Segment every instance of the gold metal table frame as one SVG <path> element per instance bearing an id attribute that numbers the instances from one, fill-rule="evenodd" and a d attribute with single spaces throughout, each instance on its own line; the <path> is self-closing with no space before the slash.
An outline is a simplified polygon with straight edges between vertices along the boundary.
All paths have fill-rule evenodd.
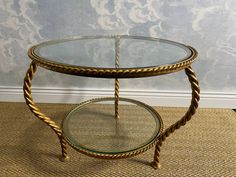
<path id="1" fill-rule="evenodd" d="M 176 72 L 184 69 L 191 86 L 192 92 L 192 96 L 191 103 L 187 111 L 182 118 L 163 131 L 160 131 L 154 139 L 143 147 L 129 152 L 116 154 L 102 154 L 92 153 L 74 148 L 78 151 L 90 156 L 107 159 L 114 159 L 131 157 L 144 152 L 155 145 L 154 157 L 151 166 L 156 169 L 160 167 L 160 159 L 159 161 L 161 147 L 166 138 L 176 130 L 185 125 L 187 121 L 189 121 L 195 113 L 200 99 L 200 88 L 195 74 L 191 66 L 192 62 L 196 59 L 197 52 L 194 48 L 175 42 L 173 43 L 187 47 L 192 52 L 188 57 L 183 59 L 176 63 L 152 67 L 130 68 L 119 68 L 119 44 L 120 38 L 127 38 L 147 40 L 161 40 L 167 42 L 173 42 L 168 40 L 146 37 L 127 36 L 123 35 L 124 36 L 103 36 L 95 37 L 91 36 L 81 37 L 76 37 L 60 40 L 45 42 L 30 48 L 27 55 L 32 59 L 31 63 L 24 79 L 24 83 L 23 90 L 26 103 L 34 114 L 37 117 L 45 123 L 55 132 L 59 139 L 61 147 L 61 154 L 60 160 L 64 161 L 68 159 L 67 148 L 67 141 L 63 133 L 62 126 L 57 125 L 51 118 L 46 115 L 38 108 L 33 100 L 31 88 L 32 84 L 32 80 L 38 66 L 54 71 L 67 74 L 80 76 L 106 78 L 115 78 L 115 92 L 114 96 L 115 106 L 115 118 L 119 119 L 119 114 L 118 105 L 119 99 L 125 99 L 119 97 L 119 78 L 134 78 L 156 76 Z M 64 64 L 51 61 L 38 55 L 37 51 L 41 45 L 51 45 L 58 42 L 63 42 L 80 39 L 92 39 L 95 38 L 115 38 L 115 68 L 107 68 L 85 67 Z M 153 108 L 143 103 L 138 102 L 155 114 L 159 115 Z M 108 99 L 106 98 L 98 98 L 96 99 L 89 100 L 78 105 L 81 105 L 101 99 Z M 132 102 L 136 100 L 126 99 Z M 162 122 L 160 118 L 161 128 L 162 130 Z"/>

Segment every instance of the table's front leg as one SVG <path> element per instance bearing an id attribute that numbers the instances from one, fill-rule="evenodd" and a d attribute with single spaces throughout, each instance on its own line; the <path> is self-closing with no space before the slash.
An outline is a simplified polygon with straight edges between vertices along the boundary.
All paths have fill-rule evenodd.
<path id="1" fill-rule="evenodd" d="M 66 146 L 67 144 L 62 134 L 62 130 L 61 129 L 57 124 L 44 114 L 41 112 L 39 108 L 37 108 L 37 107 L 34 101 L 33 101 L 31 89 L 32 81 L 34 74 L 35 73 L 37 69 L 37 66 L 33 61 L 30 65 L 29 69 L 27 70 L 26 75 L 24 79 L 24 85 L 23 87 L 24 97 L 26 101 L 26 103 L 34 114 L 37 117 L 44 122 L 53 129 L 53 130 L 57 135 L 60 141 L 62 151 L 62 155 L 60 159 L 62 161 L 66 161 L 64 160 L 68 159 Z"/>
<path id="2" fill-rule="evenodd" d="M 200 95 L 199 97 L 200 91 L 199 84 L 198 82 L 195 74 L 190 65 L 189 67 L 185 69 L 185 72 L 190 82 L 192 90 L 192 97 L 191 104 L 188 110 L 184 116 L 178 121 L 169 127 L 159 136 L 158 141 L 155 148 L 154 159 L 151 165 L 155 168 L 155 169 L 160 168 L 160 163 L 159 159 L 160 153 L 160 149 L 163 141 L 172 133 L 176 130 L 185 125 L 187 121 L 189 121 L 191 118 L 195 113 L 198 106 L 198 103 L 200 99 Z"/>

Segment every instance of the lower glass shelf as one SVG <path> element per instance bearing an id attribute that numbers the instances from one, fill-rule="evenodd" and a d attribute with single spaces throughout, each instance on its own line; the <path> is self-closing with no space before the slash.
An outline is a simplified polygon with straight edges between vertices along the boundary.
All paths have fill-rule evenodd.
<path id="1" fill-rule="evenodd" d="M 63 135 L 68 143 L 77 150 L 88 155 L 95 156 L 105 156 L 128 153 L 136 151 L 144 152 L 153 146 L 162 130 L 162 121 L 160 115 L 151 107 L 141 102 L 132 99 L 124 98 L 119 98 L 119 114 L 120 118 L 116 119 L 114 113 L 114 98 L 98 98 L 86 101 L 82 103 L 70 112 L 67 117 L 63 120 L 62 127 L 63 131 Z"/>

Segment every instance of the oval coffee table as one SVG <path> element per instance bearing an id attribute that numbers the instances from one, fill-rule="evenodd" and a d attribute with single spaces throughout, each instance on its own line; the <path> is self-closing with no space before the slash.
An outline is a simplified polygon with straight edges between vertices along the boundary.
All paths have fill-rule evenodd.
<path id="1" fill-rule="evenodd" d="M 154 159 L 150 164 L 155 168 L 160 168 L 159 164 L 160 148 L 164 140 L 177 129 L 186 124 L 195 112 L 198 106 L 199 96 L 200 91 L 198 82 L 191 66 L 197 55 L 197 51 L 193 48 L 179 43 L 167 40 L 155 38 L 123 35 L 118 35 L 114 36 L 81 36 L 58 40 L 44 42 L 31 47 L 27 53 L 32 61 L 24 79 L 24 85 L 23 89 L 26 102 L 32 112 L 41 120 L 51 127 L 58 137 L 60 141 L 62 152 L 61 161 L 68 159 L 66 146 L 68 144 L 78 151 L 92 157 L 108 159 L 115 159 L 131 157 L 137 155 L 146 151 L 155 145 Z M 115 86 L 114 97 L 96 98 L 80 103 L 63 120 L 61 126 L 57 125 L 53 120 L 41 112 L 33 100 L 31 90 L 32 80 L 38 66 L 57 72 L 72 75 L 99 78 L 115 79 Z M 119 79 L 136 78 L 155 76 L 176 72 L 184 69 L 192 88 L 192 97 L 191 104 L 185 115 L 178 121 L 163 131 L 163 124 L 160 115 L 149 105 L 133 99 L 119 97 Z"/>

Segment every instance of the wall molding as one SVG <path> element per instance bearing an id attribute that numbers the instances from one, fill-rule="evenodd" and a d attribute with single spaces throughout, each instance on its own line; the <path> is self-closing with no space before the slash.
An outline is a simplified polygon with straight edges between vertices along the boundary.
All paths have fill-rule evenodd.
<path id="1" fill-rule="evenodd" d="M 81 89 L 73 88 L 59 88 L 37 87 L 32 87 L 33 97 L 35 102 L 42 103 L 78 103 L 85 100 L 96 97 L 102 97 L 113 96 L 113 89 L 93 89 L 85 88 Z M 164 91 L 142 90 L 120 90 L 120 96 L 127 97 L 142 101 L 150 105 L 155 106 L 169 106 L 184 107 L 189 106 L 190 103 L 191 93 L 186 91 Z M 211 108 L 236 108 L 236 93 L 224 92 L 202 92 L 201 95 L 200 107 Z M 23 93 L 22 88 L 18 87 L 8 87 L 0 86 L 0 102 L 24 102 Z"/>

